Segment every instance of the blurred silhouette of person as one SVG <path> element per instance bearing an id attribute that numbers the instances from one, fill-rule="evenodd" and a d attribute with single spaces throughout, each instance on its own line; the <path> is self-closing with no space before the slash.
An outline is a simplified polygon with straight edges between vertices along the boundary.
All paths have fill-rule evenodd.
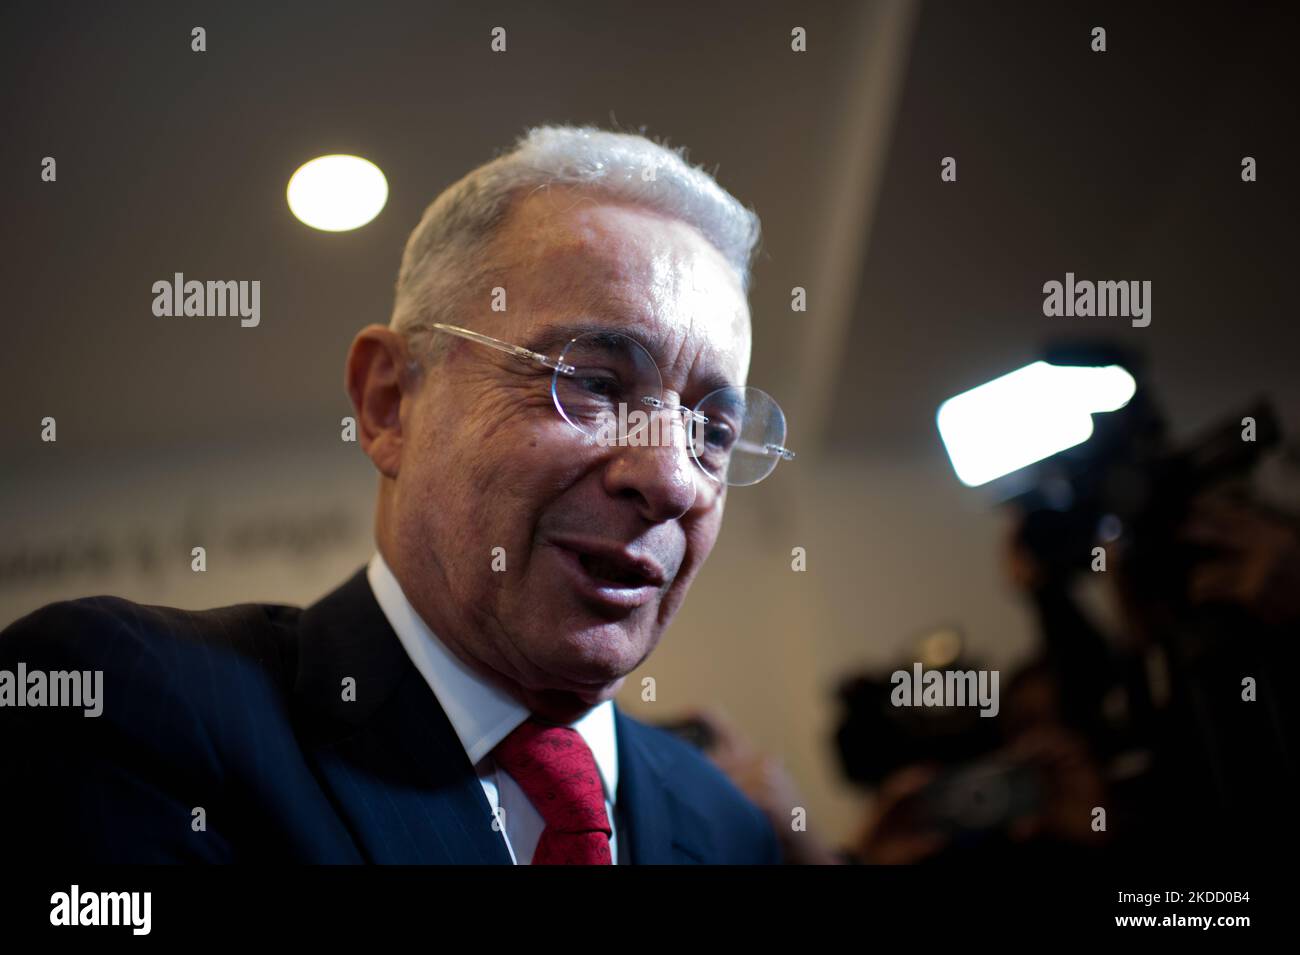
<path id="1" fill-rule="evenodd" d="M 1085 741 L 1061 722 L 1060 694 L 1049 668 L 1039 660 L 1018 672 L 1008 684 L 998 719 L 1005 742 L 971 766 L 947 766 L 933 761 L 907 764 L 888 774 L 877 787 L 876 798 L 848 849 L 857 861 L 872 864 L 910 864 L 1034 858 L 1051 863 L 1086 858 L 1107 844 L 1107 835 L 1093 828 L 1093 809 L 1106 803 L 1106 789 L 1100 770 Z"/>
<path id="2" fill-rule="evenodd" d="M 1265 839 L 1296 839 L 1296 709 L 1288 684 L 1295 667 L 1300 605 L 1300 535 L 1296 519 L 1248 498 L 1237 485 L 1224 482 L 1193 496 L 1165 539 L 1149 540 L 1139 559 L 1125 534 L 1105 544 L 1106 571 L 1089 579 L 1105 586 L 1117 623 L 1104 629 L 1081 604 L 1072 579 L 1037 558 L 1016 528 L 1008 553 L 1007 571 L 1038 612 L 1045 661 L 1062 693 L 1062 721 L 1086 738 L 1113 783 L 1117 849 L 1136 855 L 1151 851 L 1227 854 Z M 1185 835 L 1194 829 L 1200 833 L 1194 847 Z"/>

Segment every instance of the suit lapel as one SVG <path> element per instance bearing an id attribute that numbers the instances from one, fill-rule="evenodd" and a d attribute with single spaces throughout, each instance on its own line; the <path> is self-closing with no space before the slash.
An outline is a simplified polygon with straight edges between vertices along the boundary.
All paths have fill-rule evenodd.
<path id="1" fill-rule="evenodd" d="M 302 613 L 295 692 L 295 719 L 304 738 L 304 747 L 364 858 L 374 863 L 511 864 L 502 834 L 494 828 L 490 807 L 473 768 L 440 704 L 409 659 L 378 604 L 362 569 L 338 589 Z M 344 679 L 355 679 L 355 700 L 343 699 Z"/>
<path id="2" fill-rule="evenodd" d="M 338 589 L 304 611 L 300 619 L 294 717 L 307 755 L 365 860 L 376 863 L 511 864 L 509 852 L 494 823 L 486 796 L 445 712 L 412 663 L 375 599 L 363 569 Z M 671 764 L 650 730 L 615 707 L 619 770 L 617 810 L 626 826 L 629 861 L 633 864 L 674 864 L 707 862 L 715 858 L 714 843 L 707 821 L 668 786 Z M 355 680 L 355 700 L 344 700 L 344 679 Z"/>
<path id="3" fill-rule="evenodd" d="M 623 816 L 629 830 L 631 863 L 640 865 L 705 863 L 715 858 L 713 840 L 707 821 L 679 797 L 667 784 L 669 765 L 660 749 L 654 746 L 652 732 L 616 708 L 617 741 L 619 757 L 618 810 Z"/>

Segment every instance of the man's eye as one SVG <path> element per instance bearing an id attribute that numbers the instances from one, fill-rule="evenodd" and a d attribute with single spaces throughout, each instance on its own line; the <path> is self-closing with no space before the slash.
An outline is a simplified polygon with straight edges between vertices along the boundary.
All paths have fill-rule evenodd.
<path id="1" fill-rule="evenodd" d="M 599 397 L 615 397 L 619 392 L 619 384 L 617 378 L 606 375 L 585 375 L 579 379 L 579 384 L 583 391 L 591 395 Z"/>
<path id="2" fill-rule="evenodd" d="M 736 437 L 734 431 L 729 425 L 711 423 L 704 428 L 704 439 L 707 447 L 712 451 L 729 451 L 734 443 Z"/>

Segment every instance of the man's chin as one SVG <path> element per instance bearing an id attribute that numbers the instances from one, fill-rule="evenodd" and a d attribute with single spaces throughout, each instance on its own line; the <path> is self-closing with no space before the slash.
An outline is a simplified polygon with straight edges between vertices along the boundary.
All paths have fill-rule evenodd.
<path id="1" fill-rule="evenodd" d="M 629 674 L 645 660 L 654 644 L 650 635 L 618 625 L 605 624 L 559 635 L 538 636 L 539 643 L 534 644 L 540 652 L 533 657 L 535 667 L 533 684 L 537 693 L 555 692 L 595 704 L 611 698 L 619 691 Z"/>
<path id="2" fill-rule="evenodd" d="M 585 698 L 596 694 L 613 695 L 628 675 L 644 658 L 644 654 L 635 651 L 630 647 L 607 647 L 593 648 L 588 645 L 572 647 L 572 652 L 562 657 L 552 657 L 546 672 L 553 678 L 548 687 L 579 695 Z"/>

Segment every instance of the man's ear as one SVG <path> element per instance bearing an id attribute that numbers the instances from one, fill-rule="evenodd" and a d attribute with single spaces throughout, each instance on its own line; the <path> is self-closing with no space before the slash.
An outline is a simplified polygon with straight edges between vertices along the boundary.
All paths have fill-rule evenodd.
<path id="1" fill-rule="evenodd" d="M 345 366 L 345 387 L 353 403 L 361 447 L 384 476 L 395 479 L 400 466 L 403 435 L 401 415 L 402 399 L 410 396 L 417 380 L 408 367 L 408 352 L 401 336 L 385 326 L 375 324 L 363 328 L 355 337 L 350 347 Z"/>

